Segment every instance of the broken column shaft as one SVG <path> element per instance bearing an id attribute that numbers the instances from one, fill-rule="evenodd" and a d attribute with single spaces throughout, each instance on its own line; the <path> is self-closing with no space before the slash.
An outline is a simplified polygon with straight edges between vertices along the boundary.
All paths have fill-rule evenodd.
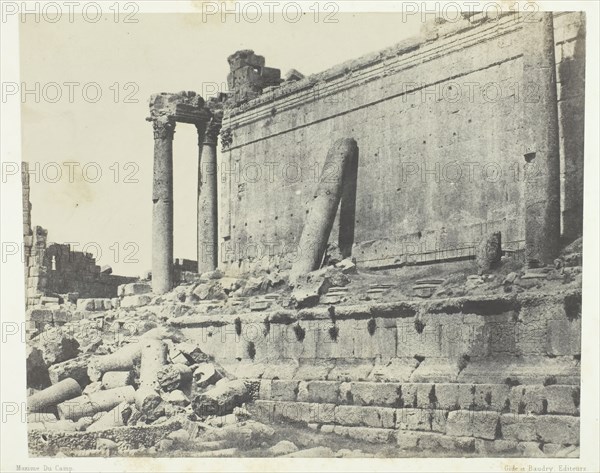
<path id="1" fill-rule="evenodd" d="M 524 194 L 525 204 L 525 233 L 527 261 L 530 266 L 550 264 L 558 254 L 560 234 L 560 165 L 558 115 L 554 45 L 554 32 L 552 12 L 539 12 L 523 29 L 524 52 L 523 59 L 523 78 L 531 97 L 524 98 L 523 105 L 524 131 L 529 134 L 524 156 L 526 169 Z"/>
<path id="2" fill-rule="evenodd" d="M 135 389 L 131 386 L 99 391 L 86 395 L 81 396 L 64 402 L 58 405 L 58 412 L 61 419 L 77 420 L 82 417 L 91 416 L 98 412 L 110 410 L 123 402 L 130 403 L 134 401 Z"/>
<path id="3" fill-rule="evenodd" d="M 222 111 L 215 111 L 206 129 L 203 140 L 199 142 L 200 150 L 198 174 L 198 182 L 197 231 L 197 251 L 198 273 L 208 272 L 217 268 L 218 262 L 218 241 L 217 237 L 218 221 L 217 178 L 217 143 L 222 121 Z"/>
<path id="4" fill-rule="evenodd" d="M 348 171 L 349 164 L 358 162 L 358 147 L 355 139 L 339 139 L 329 150 L 323 169 L 321 180 L 311 202 L 299 243 L 299 255 L 292 267 L 289 280 L 293 283 L 302 275 L 319 268 L 323 258 L 337 211 L 345 187 L 344 177 L 355 174 Z"/>
<path id="5" fill-rule="evenodd" d="M 139 383 L 140 387 L 145 387 L 154 389 L 158 388 L 157 374 L 167 363 L 167 345 L 161 340 L 152 339 L 142 341 L 142 352 L 139 377 Z"/>
<path id="6" fill-rule="evenodd" d="M 27 401 L 29 413 L 40 412 L 46 409 L 55 407 L 58 404 L 81 395 L 81 387 L 73 378 L 67 378 L 49 387 L 30 396 Z"/>

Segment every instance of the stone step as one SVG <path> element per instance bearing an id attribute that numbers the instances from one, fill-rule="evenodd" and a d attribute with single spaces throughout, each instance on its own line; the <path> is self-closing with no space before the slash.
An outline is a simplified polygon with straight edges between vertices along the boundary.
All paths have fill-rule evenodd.
<path id="1" fill-rule="evenodd" d="M 398 408 L 389 408 L 369 406 L 338 405 L 330 403 L 320 403 L 256 400 L 254 404 L 254 412 L 259 420 L 273 422 L 288 420 L 310 424 L 316 424 L 321 431 L 337 433 L 348 436 L 353 432 L 358 438 L 375 443 L 391 442 L 405 436 L 407 432 L 442 434 L 451 439 L 475 439 L 488 441 L 537 442 L 554 444 L 563 446 L 572 445 L 579 445 L 580 439 L 579 431 L 580 425 L 579 417 L 563 415 L 519 415 L 491 410 L 463 410 L 421 409 L 408 407 Z M 360 428 L 372 430 L 355 430 Z"/>

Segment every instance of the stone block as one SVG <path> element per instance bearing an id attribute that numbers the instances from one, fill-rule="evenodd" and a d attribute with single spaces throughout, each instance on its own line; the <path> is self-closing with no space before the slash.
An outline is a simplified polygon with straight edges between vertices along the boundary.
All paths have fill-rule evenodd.
<path id="1" fill-rule="evenodd" d="M 549 385 L 551 386 L 546 386 L 544 392 L 547 403 L 547 414 L 554 414 L 578 415 L 579 411 L 579 389 L 580 388 L 568 385 Z"/>
<path id="2" fill-rule="evenodd" d="M 492 440 L 496 438 L 497 427 L 499 418 L 498 412 L 462 410 L 456 411 L 451 411 L 448 415 L 446 426 L 446 431 L 448 435 L 466 437 L 475 437 Z"/>
<path id="3" fill-rule="evenodd" d="M 515 454 L 518 450 L 518 442 L 511 440 L 501 440 L 503 439 L 492 440 L 474 439 L 474 447 L 476 452 L 480 455 L 486 457 L 504 456 L 508 454 Z"/>
<path id="4" fill-rule="evenodd" d="M 510 387 L 505 384 L 477 384 L 473 386 L 474 390 L 473 395 L 473 403 L 474 409 L 479 409 L 501 411 L 507 408 L 507 404 L 509 401 L 509 395 L 511 391 Z"/>
<path id="5" fill-rule="evenodd" d="M 279 401 L 274 404 L 274 414 L 275 419 L 282 418 L 300 422 L 311 423 L 328 423 L 330 424 L 335 422 L 335 405 L 331 404 L 323 404 L 299 402 L 293 402 Z"/>
<path id="6" fill-rule="evenodd" d="M 143 306 L 149 304 L 151 301 L 151 297 L 146 294 L 141 294 L 139 295 L 131 295 L 123 297 L 120 303 L 120 308 L 131 308 Z"/>
<path id="7" fill-rule="evenodd" d="M 521 441 L 532 441 L 537 440 L 536 431 L 536 418 L 532 416 L 528 416 L 516 414 L 502 414 L 500 417 L 500 429 L 502 434 L 502 438 L 508 440 Z"/>
<path id="8" fill-rule="evenodd" d="M 422 451 L 424 450 L 433 452 L 446 451 L 455 454 L 457 452 L 473 452 L 475 447 L 475 439 L 471 437 L 452 437 L 437 433 L 431 433 L 421 432 L 417 434 L 419 450 Z"/>
<path id="9" fill-rule="evenodd" d="M 301 401 L 328 403 L 332 403 L 336 404 L 339 403 L 339 382 L 331 381 L 300 381 L 298 392 L 298 400 Z"/>
<path id="10" fill-rule="evenodd" d="M 80 311 L 94 311 L 95 309 L 95 303 L 94 299 L 78 299 L 77 304 L 77 310 Z"/>
<path id="11" fill-rule="evenodd" d="M 401 387 L 399 383 L 384 383 L 362 382 L 352 382 L 350 390 L 354 404 L 366 406 L 381 406 L 400 407 Z"/>
<path id="12" fill-rule="evenodd" d="M 351 381 L 366 381 L 373 368 L 373 363 L 367 360 L 360 360 L 350 361 L 341 359 L 337 359 L 335 365 L 330 372 L 328 376 L 328 380 Z"/>
<path id="13" fill-rule="evenodd" d="M 391 408 L 375 407 L 351 406 L 340 405 L 335 408 L 335 416 L 336 422 L 342 425 L 357 426 L 364 426 L 380 428 L 395 428 L 396 416 L 396 410 Z"/>
<path id="14" fill-rule="evenodd" d="M 579 417 L 552 415 L 537 416 L 536 423 L 536 433 L 539 439 L 546 443 L 555 443 L 562 444 L 579 445 L 580 437 L 580 421 Z"/>
<path id="15" fill-rule="evenodd" d="M 432 411 L 428 409 L 407 408 L 396 409 L 396 427 L 401 430 L 431 431 L 431 421 Z"/>
<path id="16" fill-rule="evenodd" d="M 89 356 L 83 355 L 63 362 L 57 363 L 49 367 L 48 371 L 51 382 L 55 384 L 64 379 L 69 378 L 75 379 L 81 387 L 89 384 L 90 380 L 87 373 L 87 370 L 90 358 Z"/>
<path id="17" fill-rule="evenodd" d="M 293 380 L 273 380 L 271 383 L 271 395 L 270 399 L 274 400 L 289 401 L 295 401 L 297 398 L 299 381 Z"/>
<path id="18" fill-rule="evenodd" d="M 396 440 L 398 447 L 402 450 L 409 450 L 416 449 L 420 438 L 420 435 L 414 432 L 401 430 L 396 432 Z"/>
<path id="19" fill-rule="evenodd" d="M 124 285 L 122 292 L 123 296 L 129 296 L 145 294 L 152 292 L 152 288 L 151 284 L 142 282 L 137 282 L 135 283 L 131 283 Z"/>
<path id="20" fill-rule="evenodd" d="M 272 380 L 262 379 L 260 380 L 259 389 L 259 399 L 262 400 L 270 400 L 271 398 L 271 386 Z"/>
<path id="21" fill-rule="evenodd" d="M 543 385 L 520 385 L 511 388 L 508 399 L 510 403 L 510 411 L 519 414 L 545 414 L 546 410 L 545 389 Z"/>
<path id="22" fill-rule="evenodd" d="M 370 380 L 381 382 L 391 382 L 395 381 L 400 382 L 408 382 L 411 375 L 419 363 L 414 357 L 409 357 L 407 358 L 393 358 L 389 361 L 384 363 L 376 363 L 368 378 Z"/>
<path id="23" fill-rule="evenodd" d="M 424 408 L 435 407 L 435 392 L 434 385 L 430 383 L 403 383 L 401 386 L 401 405 L 406 408 Z"/>
<path id="24" fill-rule="evenodd" d="M 395 431 L 390 429 L 362 427 L 346 427 L 345 436 L 361 441 L 376 444 L 385 444 L 393 441 Z"/>

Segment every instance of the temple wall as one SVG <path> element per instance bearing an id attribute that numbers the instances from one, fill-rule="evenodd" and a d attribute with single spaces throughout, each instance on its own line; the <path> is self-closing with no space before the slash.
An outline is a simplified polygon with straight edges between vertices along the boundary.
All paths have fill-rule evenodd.
<path id="1" fill-rule="evenodd" d="M 298 81 L 267 89 L 261 96 L 227 112 L 222 131 L 220 222 L 220 264 L 230 268 L 243 268 L 255 256 L 290 254 L 296 249 L 304 221 L 304 212 L 323 173 L 336 171 L 322 168 L 328 149 L 338 138 L 353 137 L 359 145 L 359 163 L 354 256 L 361 266 L 382 267 L 407 262 L 426 262 L 470 255 L 475 242 L 490 231 L 501 231 L 505 249 L 524 248 L 524 189 L 527 173 L 525 158 L 533 116 L 523 113 L 523 103 L 536 101 L 536 87 L 523 76 L 523 52 L 527 46 L 527 23 L 511 14 L 493 22 L 477 14 L 460 22 L 425 26 L 420 37 Z M 583 14 L 556 14 L 555 34 L 561 132 L 562 181 L 565 230 L 581 235 L 581 213 L 568 210 L 581 207 L 583 145 Z M 329 241 L 336 240 L 336 224 Z"/>

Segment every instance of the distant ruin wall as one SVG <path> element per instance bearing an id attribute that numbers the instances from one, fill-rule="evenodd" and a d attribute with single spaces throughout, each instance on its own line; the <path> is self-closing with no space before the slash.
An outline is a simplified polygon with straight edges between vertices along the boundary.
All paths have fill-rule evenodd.
<path id="1" fill-rule="evenodd" d="M 353 257 L 363 266 L 379 267 L 413 261 L 425 262 L 469 255 L 475 242 L 490 231 L 501 231 L 504 248 L 521 249 L 524 245 L 524 197 L 528 132 L 535 117 L 523 114 L 524 102 L 537 99 L 535 86 L 524 77 L 523 54 L 528 46 L 526 21 L 511 15 L 492 21 L 479 14 L 458 22 L 425 27 L 421 38 L 408 40 L 386 50 L 341 65 L 317 75 L 265 90 L 259 97 L 228 111 L 223 121 L 222 140 L 220 219 L 220 265 L 242 269 L 252 256 L 279 255 L 293 251 L 299 240 L 308 204 L 322 175 L 323 165 L 329 147 L 339 138 L 354 138 L 360 148 Z M 584 32 L 583 13 L 555 14 L 555 36 L 561 131 L 562 193 L 565 231 L 580 236 L 583 171 L 583 94 Z M 337 241 L 337 221 L 329 241 Z"/>
<path id="2" fill-rule="evenodd" d="M 77 293 L 77 297 L 89 297 L 108 298 L 117 297 L 117 286 L 136 280 L 137 278 L 102 273 L 92 254 L 83 252 L 72 251 L 70 245 L 52 243 L 48 244 L 47 237 L 48 231 L 40 226 L 31 227 L 31 212 L 29 174 L 29 168 L 28 163 L 22 163 L 23 231 L 24 240 L 23 244 L 25 271 L 26 307 L 36 306 L 44 302 L 43 297 L 48 296 L 64 295 L 68 293 Z"/>

